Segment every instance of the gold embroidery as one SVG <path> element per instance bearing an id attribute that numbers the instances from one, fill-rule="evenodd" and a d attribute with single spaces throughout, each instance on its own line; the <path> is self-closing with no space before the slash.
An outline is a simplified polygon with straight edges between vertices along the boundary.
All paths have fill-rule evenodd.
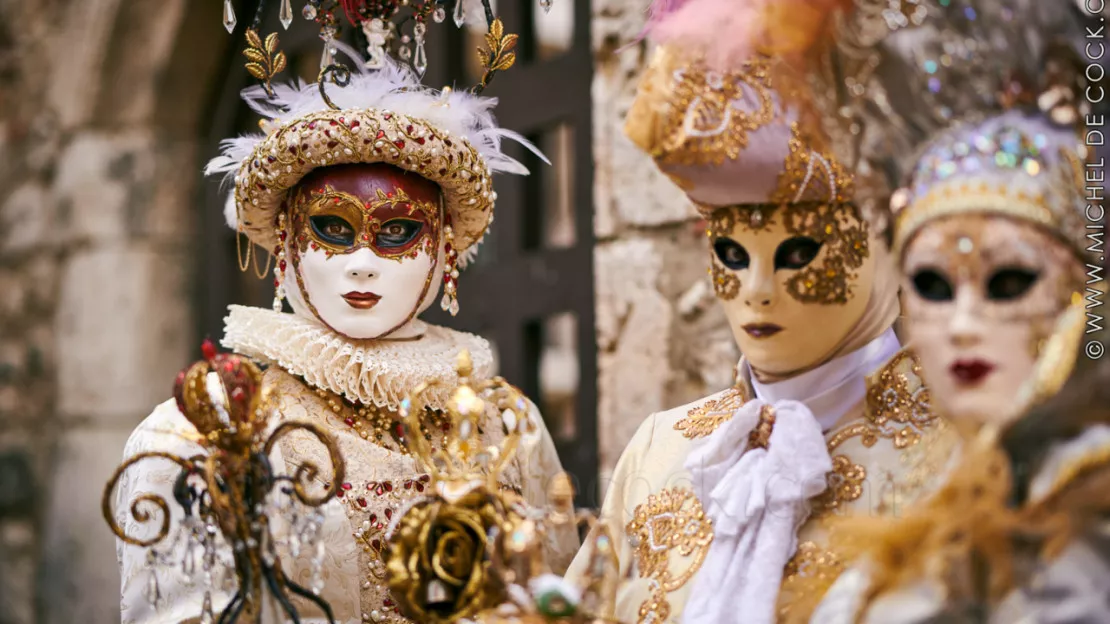
<path id="1" fill-rule="evenodd" d="M 666 94 L 668 114 L 655 120 L 662 125 L 658 136 L 663 140 L 650 152 L 663 164 L 692 166 L 721 165 L 726 159 L 734 161 L 748 144 L 750 134 L 771 122 L 776 114 L 775 101 L 770 90 L 767 61 L 754 61 L 741 70 L 724 73 L 709 71 L 697 65 L 688 65 L 676 69 L 670 64 L 653 64 L 650 70 L 663 72 L 671 77 L 671 92 Z"/>
<path id="2" fill-rule="evenodd" d="M 836 512 L 842 504 L 854 501 L 860 498 L 863 489 L 862 485 L 867 477 L 867 471 L 863 466 L 855 463 L 847 455 L 837 455 L 832 458 L 833 470 L 827 474 L 828 485 L 826 490 L 814 500 L 814 515 Z"/>
<path id="3" fill-rule="evenodd" d="M 687 439 L 695 439 L 707 436 L 714 432 L 721 424 L 731 419 L 735 411 L 749 400 L 749 394 L 740 386 L 734 386 L 723 393 L 719 398 L 706 401 L 690 409 L 687 416 L 675 423 L 674 429 L 681 432 Z"/>
<path id="4" fill-rule="evenodd" d="M 788 563 L 784 571 L 784 579 L 780 591 L 778 615 L 778 621 L 796 621 L 797 617 L 791 618 L 791 611 L 809 611 L 810 603 L 815 604 L 844 570 L 844 564 L 835 552 L 824 549 L 812 541 L 807 541 L 798 545 L 797 551 Z"/>
<path id="5" fill-rule="evenodd" d="M 826 203 L 839 204 L 850 202 L 853 196 L 853 179 L 833 156 L 827 153 L 813 137 L 803 135 L 800 124 L 794 121 L 791 125 L 791 137 L 789 141 L 789 152 L 784 164 L 784 169 L 779 177 L 776 189 L 769 199 L 772 204 Z"/>
<path id="6" fill-rule="evenodd" d="M 649 496 L 645 502 L 636 507 L 632 520 L 625 529 L 633 544 L 640 577 L 652 580 L 652 596 L 640 607 L 639 622 L 665 621 L 670 613 L 670 606 L 665 595 L 682 587 L 696 574 L 703 562 L 713 538 L 712 522 L 705 514 L 701 504 L 691 491 L 680 488 L 671 488 Z M 692 558 L 683 571 L 676 575 L 670 569 L 670 555 L 675 549 L 680 556 Z"/>
<path id="7" fill-rule="evenodd" d="M 896 448 L 903 449 L 916 444 L 921 438 L 922 432 L 936 423 L 936 417 L 931 411 L 928 389 L 920 382 L 920 365 L 915 357 L 907 350 L 902 350 L 869 381 L 867 396 L 867 417 L 882 437 L 892 438 Z M 902 370 L 909 366 L 909 371 Z"/>

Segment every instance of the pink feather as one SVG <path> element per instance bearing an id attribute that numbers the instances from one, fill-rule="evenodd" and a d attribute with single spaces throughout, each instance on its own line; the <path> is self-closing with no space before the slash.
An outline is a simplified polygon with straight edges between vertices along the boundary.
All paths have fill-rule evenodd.
<path id="1" fill-rule="evenodd" d="M 655 42 L 672 44 L 704 54 L 707 64 L 718 69 L 735 67 L 749 60 L 759 51 L 786 56 L 803 53 L 812 46 L 831 19 L 832 12 L 852 5 L 852 0 L 656 0 L 649 23 L 650 36 Z"/>

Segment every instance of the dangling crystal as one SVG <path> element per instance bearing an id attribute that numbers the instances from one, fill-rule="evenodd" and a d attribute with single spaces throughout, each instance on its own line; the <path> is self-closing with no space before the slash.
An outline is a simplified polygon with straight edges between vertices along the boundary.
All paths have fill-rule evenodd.
<path id="1" fill-rule="evenodd" d="M 443 311 L 448 311 L 450 304 L 451 300 L 448 294 L 444 294 L 441 299 L 441 306 L 440 306 Z"/>
<path id="2" fill-rule="evenodd" d="M 428 63 L 425 47 L 425 43 L 426 25 L 422 22 L 417 22 L 414 27 L 414 35 L 416 44 L 415 57 L 413 63 L 414 68 L 419 76 L 423 76 L 426 71 Z"/>
<path id="3" fill-rule="evenodd" d="M 540 0 L 540 4 L 545 13 L 549 13 L 552 6 L 554 0 Z"/>
<path id="4" fill-rule="evenodd" d="M 292 11 L 291 0 L 282 0 L 279 12 L 279 19 L 284 29 L 288 30 L 293 20 L 293 15 Z"/>
<path id="5" fill-rule="evenodd" d="M 223 25 L 229 34 L 233 32 L 237 22 L 235 12 L 231 0 L 225 0 L 223 11 Z"/>
<path id="6" fill-rule="evenodd" d="M 325 44 L 321 57 L 320 68 L 325 69 L 333 64 L 333 49 L 331 46 L 329 39 Z"/>
<path id="7" fill-rule="evenodd" d="M 456 316 L 459 312 L 460 308 L 457 298 L 453 298 L 448 311 L 452 316 Z"/>
<path id="8" fill-rule="evenodd" d="M 442 6 L 438 6 L 433 12 L 432 16 L 434 21 L 437 23 L 441 23 L 445 20 L 446 16 L 446 11 Z"/>
<path id="9" fill-rule="evenodd" d="M 320 595 L 324 588 L 324 582 L 322 572 L 323 564 L 323 560 L 325 556 L 325 546 L 323 541 L 317 542 L 315 554 L 311 561 L 311 574 L 310 589 L 314 595 Z"/>
<path id="10" fill-rule="evenodd" d="M 145 597 L 151 605 L 157 609 L 161 599 L 161 594 L 156 572 L 154 568 L 151 568 L 145 593 Z"/>
<path id="11" fill-rule="evenodd" d="M 310 3 L 306 3 L 302 10 L 302 15 L 304 19 L 308 21 L 312 21 L 316 19 L 317 15 L 317 9 L 314 5 Z"/>
<path id="12" fill-rule="evenodd" d="M 461 28 L 465 23 L 466 19 L 465 0 L 457 0 L 454 11 L 453 18 L 456 26 Z"/>
<path id="13" fill-rule="evenodd" d="M 212 606 L 211 595 L 210 591 L 205 591 L 200 622 L 200 624 L 213 624 L 214 620 L 214 614 Z"/>
<path id="14" fill-rule="evenodd" d="M 409 61 L 412 56 L 412 50 L 410 46 L 401 46 L 398 50 L 398 54 L 402 60 Z"/>

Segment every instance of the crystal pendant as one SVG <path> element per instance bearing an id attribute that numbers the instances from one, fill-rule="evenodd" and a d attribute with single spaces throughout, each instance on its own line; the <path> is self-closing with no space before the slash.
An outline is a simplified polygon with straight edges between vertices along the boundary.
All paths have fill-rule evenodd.
<path id="1" fill-rule="evenodd" d="M 460 308 L 457 298 L 453 298 L 450 304 L 448 311 L 452 316 L 456 316 L 459 312 Z"/>
<path id="2" fill-rule="evenodd" d="M 292 11 L 291 0 L 282 0 L 279 12 L 279 19 L 284 29 L 288 30 L 293 20 L 293 15 Z"/>
<path id="3" fill-rule="evenodd" d="M 446 18 L 446 11 L 442 6 L 438 6 L 433 12 L 432 16 L 433 20 L 437 23 L 442 23 Z"/>
<path id="4" fill-rule="evenodd" d="M 152 568 L 149 576 L 145 593 L 145 597 L 150 604 L 157 609 L 161 599 L 161 595 L 160 588 L 157 577 L 157 572 Z"/>
<path id="5" fill-rule="evenodd" d="M 453 18 L 456 26 L 461 28 L 464 24 L 466 20 L 465 0 L 457 0 L 454 11 Z"/>
<path id="6" fill-rule="evenodd" d="M 205 591 L 204 596 L 200 624 L 213 624 L 215 619 L 212 606 L 211 595 L 210 591 Z"/>
<path id="7" fill-rule="evenodd" d="M 317 15 L 317 7 L 310 3 L 306 3 L 302 10 L 302 15 L 304 19 L 308 21 L 312 21 L 316 19 Z"/>
<path id="8" fill-rule="evenodd" d="M 414 25 L 414 36 L 416 44 L 415 57 L 413 63 L 414 68 L 419 76 L 423 77 L 426 71 L 428 63 L 425 47 L 426 24 L 419 22 Z"/>
<path id="9" fill-rule="evenodd" d="M 412 51 L 411 47 L 406 45 L 402 45 L 398 50 L 398 54 L 401 59 L 405 61 L 409 61 L 412 56 Z"/>
<path id="10" fill-rule="evenodd" d="M 540 4 L 545 13 L 549 13 L 552 7 L 554 0 L 540 0 Z"/>
<path id="11" fill-rule="evenodd" d="M 237 22 L 235 12 L 231 0 L 225 0 L 223 11 L 223 25 L 229 34 L 233 32 Z"/>

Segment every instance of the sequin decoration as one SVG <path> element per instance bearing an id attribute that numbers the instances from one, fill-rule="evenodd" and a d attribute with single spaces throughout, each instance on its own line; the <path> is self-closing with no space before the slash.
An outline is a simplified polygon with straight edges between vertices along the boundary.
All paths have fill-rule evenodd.
<path id="1" fill-rule="evenodd" d="M 742 284 L 740 280 L 735 273 L 720 265 L 715 255 L 716 254 L 710 253 L 710 267 L 709 271 L 714 291 L 717 297 L 725 301 L 729 301 L 735 298 L 738 294 Z"/>
<path id="2" fill-rule="evenodd" d="M 811 238 L 822 244 L 822 258 L 811 263 L 787 280 L 786 286 L 788 293 L 799 301 L 806 303 L 831 304 L 844 304 L 857 293 L 852 291 L 853 282 L 859 277 L 856 272 L 870 255 L 868 228 L 857 208 L 851 204 L 795 204 L 784 207 L 783 214 L 786 230 L 792 234 Z"/>
<path id="3" fill-rule="evenodd" d="M 691 491 L 683 488 L 670 488 L 649 496 L 645 502 L 635 508 L 632 521 L 626 526 L 626 532 L 633 545 L 639 577 L 651 580 L 652 596 L 640 606 L 638 623 L 667 621 L 671 609 L 666 595 L 685 585 L 697 572 L 703 563 L 713 539 L 712 521 L 705 514 L 700 502 Z M 672 562 L 672 553 L 680 556 L 684 560 Z"/>
<path id="4" fill-rule="evenodd" d="M 842 504 L 858 500 L 862 494 L 863 484 L 867 477 L 867 472 L 863 465 L 857 464 L 847 455 L 840 454 L 832 457 L 833 470 L 827 475 L 828 488 L 814 502 L 814 515 L 837 512 Z"/>

